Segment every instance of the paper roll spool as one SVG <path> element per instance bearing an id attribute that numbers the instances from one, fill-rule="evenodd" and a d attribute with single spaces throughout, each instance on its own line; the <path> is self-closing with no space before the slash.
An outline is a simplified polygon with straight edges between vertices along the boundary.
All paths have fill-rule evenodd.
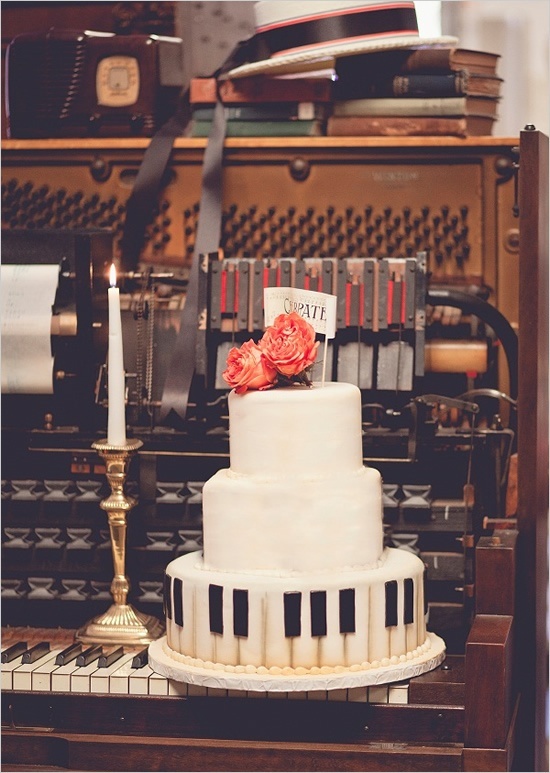
<path id="1" fill-rule="evenodd" d="M 435 339 L 426 343 L 425 356 L 425 366 L 427 372 L 450 373 L 485 373 L 487 369 L 487 343 L 480 341 Z"/>
<path id="2" fill-rule="evenodd" d="M 13 394 L 51 394 L 53 390 L 53 359 L 51 348 L 52 309 L 58 284 L 59 265 L 3 265 L 1 269 L 2 337 L 1 365 L 2 369 L 2 393 Z"/>

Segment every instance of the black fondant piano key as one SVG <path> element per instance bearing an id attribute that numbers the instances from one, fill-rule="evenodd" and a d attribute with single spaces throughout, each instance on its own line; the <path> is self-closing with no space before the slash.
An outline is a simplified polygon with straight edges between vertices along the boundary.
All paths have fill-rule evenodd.
<path id="1" fill-rule="evenodd" d="M 351 588 L 346 589 L 341 589 L 339 593 L 339 613 L 340 633 L 354 633 L 356 629 L 355 620 L 355 589 Z"/>
<path id="2" fill-rule="evenodd" d="M 406 578 L 404 581 L 404 624 L 409 624 L 414 622 L 414 584 L 412 578 Z"/>
<path id="3" fill-rule="evenodd" d="M 301 592 L 288 592 L 284 594 L 284 614 L 285 636 L 290 637 L 301 636 Z"/>
<path id="4" fill-rule="evenodd" d="M 8 663 L 23 655 L 27 651 L 28 647 L 26 642 L 17 642 L 1 652 L 1 663 Z"/>
<path id="5" fill-rule="evenodd" d="M 164 610 L 165 614 L 168 619 L 172 619 L 172 610 L 171 587 L 171 583 L 172 579 L 170 575 L 165 574 L 164 583 Z"/>
<path id="6" fill-rule="evenodd" d="M 209 611 L 210 631 L 213 633 L 223 634 L 223 587 L 215 584 L 209 584 Z"/>
<path id="7" fill-rule="evenodd" d="M 174 596 L 173 607 L 174 621 L 179 627 L 183 627 L 184 622 L 183 607 L 183 581 L 179 578 L 174 578 L 173 583 L 173 590 Z"/>
<path id="8" fill-rule="evenodd" d="M 122 646 L 121 646 L 114 650 L 110 653 L 101 655 L 98 660 L 98 668 L 107 668 L 113 664 L 118 660 L 124 655 L 124 650 Z"/>
<path id="9" fill-rule="evenodd" d="M 35 662 L 41 658 L 50 651 L 50 646 L 49 642 L 43 641 L 26 651 L 23 655 L 22 659 L 22 663 L 27 664 L 31 664 Z"/>
<path id="10" fill-rule="evenodd" d="M 82 644 L 78 643 L 75 643 L 70 645 L 56 656 L 56 665 L 62 666 L 66 665 L 74 660 L 81 654 L 82 650 Z"/>
<path id="11" fill-rule="evenodd" d="M 397 581 L 392 580 L 385 583 L 385 600 L 386 604 L 385 627 L 391 627 L 398 625 L 397 614 Z"/>
<path id="12" fill-rule="evenodd" d="M 235 636 L 248 637 L 249 616 L 248 592 L 247 590 L 237 589 L 233 589 L 233 630 Z"/>
<path id="13" fill-rule="evenodd" d="M 327 633 L 327 621 L 326 598 L 326 591 L 312 591 L 310 594 L 311 620 L 311 636 L 325 636 Z"/>
<path id="14" fill-rule="evenodd" d="M 87 649 L 78 656 L 76 660 L 76 665 L 80 667 L 86 666 L 90 665 L 93 661 L 98 659 L 103 653 L 102 646 L 92 646 Z"/>

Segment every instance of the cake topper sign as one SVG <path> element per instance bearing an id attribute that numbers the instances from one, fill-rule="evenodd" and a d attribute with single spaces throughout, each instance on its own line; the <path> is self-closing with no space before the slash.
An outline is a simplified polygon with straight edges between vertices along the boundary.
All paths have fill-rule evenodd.
<path id="1" fill-rule="evenodd" d="M 334 338 L 336 331 L 336 296 L 324 293 L 299 289 L 292 287 L 269 287 L 264 289 L 264 309 L 265 325 L 270 326 L 279 314 L 288 314 L 295 311 L 308 322 L 316 332 L 324 335 L 326 339 Z"/>
<path id="2" fill-rule="evenodd" d="M 295 312 L 307 321 L 316 332 L 324 335 L 324 353 L 322 363 L 322 385 L 325 385 L 328 340 L 334 338 L 336 333 L 336 305 L 337 297 L 330 294 L 290 287 L 269 287 L 264 289 L 264 310 L 265 326 L 270 325 L 279 314 L 287 314 Z"/>

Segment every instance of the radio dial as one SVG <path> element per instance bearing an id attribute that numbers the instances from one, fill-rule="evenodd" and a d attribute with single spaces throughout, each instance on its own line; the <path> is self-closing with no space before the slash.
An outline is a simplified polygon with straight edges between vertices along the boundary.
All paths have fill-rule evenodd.
<path id="1" fill-rule="evenodd" d="M 96 91 L 98 105 L 109 107 L 125 107 L 135 104 L 138 97 L 140 85 L 140 75 L 138 59 L 128 56 L 110 56 L 103 59 L 99 62 L 96 75 Z"/>

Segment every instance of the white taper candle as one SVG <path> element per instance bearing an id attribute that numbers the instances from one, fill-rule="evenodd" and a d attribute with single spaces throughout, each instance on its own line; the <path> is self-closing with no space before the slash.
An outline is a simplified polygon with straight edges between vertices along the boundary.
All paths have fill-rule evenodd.
<path id="1" fill-rule="evenodd" d="M 108 292 L 109 325 L 108 348 L 108 369 L 107 373 L 108 387 L 108 423 L 107 440 L 110 445 L 126 445 L 125 407 L 125 378 L 119 289 L 116 285 L 116 271 L 113 263 L 110 270 L 110 286 Z"/>

